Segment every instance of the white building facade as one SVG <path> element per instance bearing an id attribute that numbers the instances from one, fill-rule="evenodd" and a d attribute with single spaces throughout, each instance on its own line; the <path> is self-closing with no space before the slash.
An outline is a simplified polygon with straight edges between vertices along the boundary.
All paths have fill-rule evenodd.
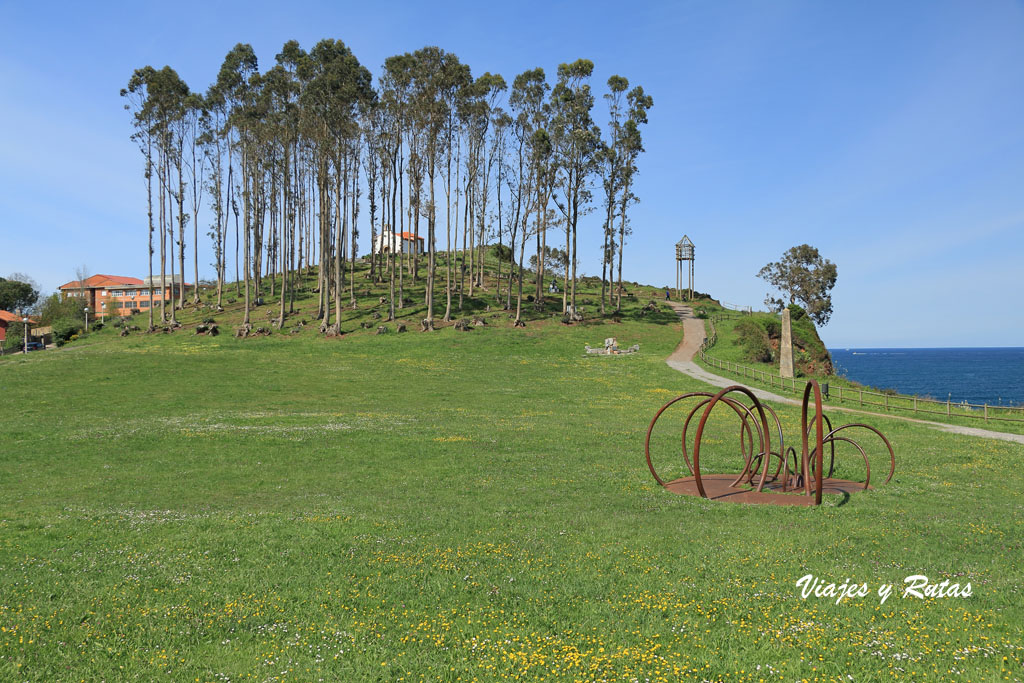
<path id="1" fill-rule="evenodd" d="M 375 236 L 373 248 L 373 252 L 376 254 L 398 253 L 400 251 L 408 255 L 424 253 L 424 237 L 415 237 L 413 233 L 406 232 L 398 233 L 391 231 L 386 231 Z"/>

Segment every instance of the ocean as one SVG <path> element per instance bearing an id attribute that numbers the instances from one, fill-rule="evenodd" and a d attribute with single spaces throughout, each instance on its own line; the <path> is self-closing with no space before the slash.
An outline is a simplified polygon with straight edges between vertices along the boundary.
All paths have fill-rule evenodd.
<path id="1" fill-rule="evenodd" d="M 953 402 L 998 405 L 1024 405 L 1024 347 L 1007 347 L 1003 348 L 916 348 L 830 349 L 837 374 L 865 385 L 881 389 L 896 389 L 899 393 L 924 396 L 943 401 L 950 397 Z"/>

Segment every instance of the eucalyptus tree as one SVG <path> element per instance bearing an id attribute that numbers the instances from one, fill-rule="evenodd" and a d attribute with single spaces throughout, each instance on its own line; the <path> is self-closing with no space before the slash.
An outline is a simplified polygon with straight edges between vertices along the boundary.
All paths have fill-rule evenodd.
<path id="1" fill-rule="evenodd" d="M 538 68 L 530 72 L 529 82 L 525 89 L 528 99 L 527 110 L 530 120 L 529 161 L 534 181 L 534 189 L 533 208 L 536 213 L 534 234 L 536 238 L 537 269 L 535 273 L 535 301 L 538 309 L 543 308 L 544 298 L 543 281 L 545 266 L 546 236 L 549 219 L 548 207 L 557 177 L 557 165 L 550 131 L 552 124 L 552 107 L 547 97 L 550 90 L 543 69 Z M 519 267 L 523 269 L 523 254 L 521 250 Z"/>
<path id="2" fill-rule="evenodd" d="M 320 41 L 310 52 L 311 62 L 317 67 L 317 74 L 309 85 L 310 90 L 317 91 L 325 130 L 329 135 L 335 171 L 335 216 L 337 221 L 340 207 L 346 219 L 348 215 L 346 197 L 339 196 L 347 190 L 349 179 L 348 173 L 352 162 L 351 148 L 360 135 L 358 116 L 361 110 L 375 98 L 370 72 L 362 66 L 348 47 L 340 40 L 326 39 Z M 337 322 L 335 328 L 340 325 L 341 309 L 342 268 L 344 237 L 342 231 L 345 226 L 338 224 L 335 230 L 334 251 L 334 299 Z M 329 184 L 325 183 L 325 188 L 329 193 Z"/>
<path id="3" fill-rule="evenodd" d="M 225 100 L 214 84 L 207 91 L 205 98 L 207 109 L 207 116 L 204 121 L 204 130 L 199 139 L 210 170 L 206 183 L 213 220 L 207 233 L 211 240 L 216 274 L 217 298 L 217 308 L 223 307 L 223 289 L 226 271 L 226 240 L 229 209 L 227 204 L 230 198 L 225 187 L 230 185 L 230 177 L 225 183 L 224 172 L 225 139 L 224 132 L 227 118 Z"/>
<path id="4" fill-rule="evenodd" d="M 365 173 L 370 215 L 370 237 L 371 245 L 369 278 L 376 283 L 378 275 L 377 264 L 377 236 L 376 219 L 378 206 L 377 201 L 377 184 L 380 173 L 380 130 L 381 106 L 378 102 L 368 107 L 362 122 L 362 136 L 365 142 L 366 152 L 363 156 L 363 169 Z M 383 239 L 383 227 L 381 235 Z"/>
<path id="5" fill-rule="evenodd" d="M 619 217 L 618 278 L 616 293 L 616 312 L 621 311 L 623 254 L 626 235 L 629 231 L 627 213 L 628 207 L 639 199 L 632 192 L 633 180 L 637 171 L 636 163 L 640 153 L 644 151 L 639 127 L 648 122 L 647 112 L 653 105 L 653 98 L 645 93 L 642 86 L 636 86 L 627 94 L 628 110 L 628 118 L 624 124 L 620 147 L 621 153 L 620 169 L 622 186 L 620 191 L 618 211 Z"/>
<path id="6" fill-rule="evenodd" d="M 501 301 L 502 262 L 504 225 L 502 213 L 503 203 L 502 204 L 503 187 L 506 183 L 506 160 L 509 132 L 513 122 L 512 117 L 498 106 L 492 118 L 493 131 L 491 150 L 489 155 L 496 167 L 496 183 L 495 187 L 497 208 L 495 230 L 498 241 L 496 254 L 497 268 L 495 280 L 495 292 L 497 302 Z"/>
<path id="7" fill-rule="evenodd" d="M 153 138 L 157 153 L 157 178 L 159 209 L 161 287 L 166 287 L 166 270 L 168 258 L 168 240 L 170 240 L 170 262 L 172 283 L 174 278 L 174 198 L 179 197 L 179 214 L 183 209 L 183 183 L 182 179 L 180 145 L 176 136 L 176 128 L 182 119 L 185 99 L 188 95 L 188 87 L 171 67 L 166 66 L 158 71 L 154 70 L 147 73 L 147 106 L 150 110 Z M 166 297 L 160 296 L 161 322 L 167 322 Z M 178 168 L 178 192 L 175 191 L 171 166 Z M 173 291 L 173 286 L 170 321 L 175 322 Z"/>
<path id="8" fill-rule="evenodd" d="M 189 134 L 188 115 L 192 96 L 187 85 L 171 70 L 162 71 L 171 114 L 169 130 L 169 153 L 166 158 L 169 166 L 173 167 L 174 177 L 171 177 L 170 168 L 165 178 L 168 201 L 173 203 L 168 207 L 168 216 L 173 217 L 176 203 L 178 230 L 178 237 L 176 242 L 174 236 L 173 219 L 168 222 L 168 236 L 171 248 L 171 322 L 176 324 L 176 310 L 183 308 L 184 300 L 185 227 L 191 216 L 185 211 L 186 180 L 185 176 L 186 162 L 185 154 L 186 140 Z M 175 285 L 174 249 L 177 245 L 178 270 L 181 285 Z"/>
<path id="9" fill-rule="evenodd" d="M 211 126 L 210 112 L 204 97 L 199 93 L 192 93 L 186 98 L 184 115 L 185 133 L 189 153 L 185 159 L 185 166 L 189 175 L 189 194 L 191 201 L 191 220 L 193 227 L 193 263 L 194 267 L 193 304 L 199 304 L 199 272 L 198 263 L 199 259 L 198 244 L 199 211 L 205 187 L 206 164 L 208 160 L 204 147 L 204 138 Z"/>
<path id="10" fill-rule="evenodd" d="M 298 102 L 301 92 L 301 84 L 297 75 L 298 68 L 309 58 L 296 41 L 287 41 L 276 57 L 277 64 L 264 75 L 265 93 L 269 100 L 268 117 L 273 136 L 273 150 L 272 193 L 273 201 L 272 222 L 277 227 L 273 232 L 275 248 L 275 266 L 270 269 L 271 273 L 281 272 L 281 286 L 277 327 L 283 327 L 286 315 L 286 305 L 293 287 L 290 283 L 291 254 L 294 250 L 294 237 L 297 212 L 294 188 L 297 184 L 299 133 L 299 109 Z M 271 280 L 272 290 L 274 279 L 272 275 Z"/>
<path id="11" fill-rule="evenodd" d="M 543 284 L 547 263 L 545 254 L 550 251 L 546 243 L 547 229 L 556 216 L 549 208 L 550 200 L 554 192 L 558 167 L 555 159 L 553 142 L 547 127 L 541 127 L 551 124 L 546 115 L 550 112 L 550 107 L 546 106 L 542 110 L 542 118 L 533 135 L 531 143 L 531 162 L 535 168 L 537 197 L 535 206 L 536 210 L 537 253 L 536 288 L 535 300 L 537 310 L 543 309 L 545 299 Z"/>
<path id="12" fill-rule="evenodd" d="M 477 241 L 479 250 L 478 269 L 471 277 L 470 294 L 472 295 L 474 279 L 476 286 L 483 287 L 484 281 L 484 251 L 486 243 L 487 210 L 490 191 L 490 182 L 496 162 L 499 132 L 496 124 L 501 111 L 497 104 L 500 95 L 507 90 L 506 80 L 499 74 L 491 74 L 487 72 L 477 79 L 477 85 L 483 93 L 482 106 L 477 113 L 481 118 L 472 126 L 472 134 L 478 136 L 478 177 L 473 195 L 476 220 L 476 230 L 479 236 Z M 491 142 L 488 146 L 487 135 L 489 127 L 492 132 Z"/>
<path id="13" fill-rule="evenodd" d="M 603 222 L 601 259 L 602 265 L 600 311 L 604 315 L 609 278 L 613 280 L 615 244 L 615 216 L 618 205 L 618 197 L 622 184 L 623 138 L 623 98 L 629 82 L 621 76 L 613 75 L 607 81 L 609 91 L 604 96 L 609 108 L 608 140 L 603 140 L 599 156 L 602 185 L 604 192 L 605 217 Z"/>
<path id="14" fill-rule="evenodd" d="M 226 146 L 229 163 L 228 184 L 228 195 L 235 193 L 237 186 L 231 179 L 235 153 L 239 156 L 240 173 L 243 178 L 244 226 L 244 275 L 245 287 L 243 324 L 249 324 L 250 312 L 249 245 L 250 232 L 249 228 L 248 155 L 249 146 L 247 136 L 249 118 L 245 109 L 251 102 L 251 79 L 258 74 L 258 61 L 251 45 L 238 42 L 227 54 L 218 73 L 215 88 L 219 97 L 223 99 L 226 122 L 223 132 L 226 138 Z M 236 246 L 236 290 L 239 284 L 238 265 L 239 229 L 238 225 L 239 215 L 237 196 L 229 196 L 228 201 L 235 218 Z"/>
<path id="15" fill-rule="evenodd" d="M 388 216 L 386 241 L 387 247 L 386 255 L 389 284 L 389 320 L 395 319 L 396 299 L 401 308 L 404 301 L 404 251 L 399 222 L 403 220 L 403 207 L 399 207 L 399 198 L 402 194 L 402 176 L 403 170 L 402 149 L 405 135 L 414 135 L 417 119 L 414 105 L 412 85 L 416 68 L 416 57 L 407 53 L 390 57 L 385 60 L 384 71 L 380 79 L 380 94 L 383 107 L 379 113 L 381 126 L 380 149 L 385 177 L 382 191 L 386 196 L 384 203 L 384 213 Z M 414 255 L 414 272 L 417 255 Z"/>
<path id="16" fill-rule="evenodd" d="M 120 95 L 126 99 L 125 109 L 132 113 L 132 121 L 135 131 L 130 138 L 138 145 L 145 159 L 144 176 L 146 182 L 147 198 L 149 280 L 152 284 L 154 247 L 153 242 L 154 223 L 152 186 L 154 166 L 153 162 L 156 124 L 156 108 L 150 92 L 150 85 L 153 81 L 156 72 L 150 65 L 134 71 L 127 87 L 121 90 Z M 153 310 L 153 294 L 151 286 L 148 291 L 149 300 L 148 313 L 148 330 L 154 329 Z"/>
<path id="17" fill-rule="evenodd" d="M 587 212 L 591 197 L 589 178 L 595 169 L 600 147 L 600 134 L 591 117 L 594 100 L 588 81 L 593 71 L 593 61 L 580 59 L 572 63 L 563 63 L 558 66 L 558 80 L 551 94 L 553 114 L 552 123 L 552 137 L 557 156 L 564 203 L 559 205 L 565 217 L 567 250 L 569 254 L 566 287 L 563 296 L 563 310 L 577 315 L 576 296 L 577 268 L 578 263 L 577 232 L 579 217 Z"/>
<path id="18" fill-rule="evenodd" d="M 475 209 L 475 196 L 483 167 L 484 146 L 489 119 L 486 96 L 488 95 L 490 74 L 485 74 L 463 89 L 463 93 L 459 103 L 459 116 L 462 135 L 466 140 L 465 180 L 461 190 L 465 200 L 463 204 L 463 221 L 462 264 L 460 268 L 459 299 L 459 310 L 463 309 L 463 299 L 465 291 L 465 274 L 467 270 L 467 258 L 470 275 L 470 294 L 472 294 L 475 275 L 475 247 L 474 240 L 476 232 Z"/>
<path id="19" fill-rule="evenodd" d="M 412 81 L 412 108 L 418 121 L 423 138 L 422 146 L 424 169 L 429 184 L 429 199 L 427 205 L 428 231 L 428 270 L 426 290 L 427 315 L 423 322 L 423 330 L 433 330 L 434 298 L 434 284 L 436 276 L 436 179 L 440 155 L 444 153 L 447 139 L 445 133 L 450 114 L 449 110 L 450 92 L 457 87 L 463 73 L 468 77 L 468 67 L 464 72 L 456 57 L 432 45 L 413 52 L 414 66 L 414 77 Z"/>
<path id="20" fill-rule="evenodd" d="M 443 143 L 446 164 L 444 180 L 446 199 L 446 305 L 443 321 L 451 321 L 451 305 L 453 257 L 452 212 L 452 165 L 454 160 L 457 176 L 459 171 L 460 161 L 457 155 L 462 151 L 458 134 L 458 108 L 464 90 L 473 82 L 469 66 L 462 64 L 454 54 L 446 53 L 444 59 L 440 62 L 438 71 L 434 75 L 438 82 L 441 108 L 444 112 Z M 456 186 L 456 232 L 457 226 L 458 199 Z M 457 243 L 457 232 L 455 238 Z"/>
<path id="21" fill-rule="evenodd" d="M 509 99 L 510 106 L 516 115 L 512 128 L 516 143 L 516 155 L 513 179 L 516 201 L 511 233 L 511 244 L 512 250 L 510 266 L 514 266 L 517 233 L 521 233 L 519 249 L 517 302 L 515 324 L 521 325 L 523 282 L 525 275 L 524 259 L 531 211 L 537 210 L 535 229 L 538 233 L 543 225 L 542 215 L 546 207 L 542 205 L 543 191 L 539 189 L 543 183 L 544 160 L 550 155 L 550 147 L 544 127 L 544 106 L 548 88 L 543 69 L 537 68 L 520 73 L 514 80 Z"/>

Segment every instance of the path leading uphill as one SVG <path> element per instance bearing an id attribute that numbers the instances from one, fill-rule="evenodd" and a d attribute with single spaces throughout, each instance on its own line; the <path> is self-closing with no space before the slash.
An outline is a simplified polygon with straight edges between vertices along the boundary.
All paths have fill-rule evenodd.
<path id="1" fill-rule="evenodd" d="M 683 323 L 683 339 L 672 354 L 666 359 L 666 363 L 674 369 L 707 384 L 721 388 L 738 384 L 738 381 L 713 374 L 697 364 L 693 361 L 706 337 L 704 321 L 695 317 L 690 307 L 669 300 L 670 305 Z M 1024 435 L 1006 433 L 977 428 L 935 422 L 913 418 L 883 414 L 851 408 L 829 405 L 829 409 L 859 414 L 871 415 L 921 424 L 943 431 L 963 435 L 1001 440 L 1024 444 Z M 754 387 L 748 387 L 759 399 L 775 402 L 800 406 L 802 402 Z"/>

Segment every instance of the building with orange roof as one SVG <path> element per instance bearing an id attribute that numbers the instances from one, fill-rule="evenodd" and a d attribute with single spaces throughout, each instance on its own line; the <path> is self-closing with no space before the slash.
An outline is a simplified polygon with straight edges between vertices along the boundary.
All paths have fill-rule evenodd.
<path id="1" fill-rule="evenodd" d="M 157 277 L 141 279 L 130 277 L 98 274 L 87 278 L 84 282 L 72 281 L 60 286 L 59 290 L 64 298 L 81 297 L 83 307 L 88 306 L 92 314 L 101 318 L 107 315 L 127 315 L 149 309 L 150 297 L 152 292 L 152 306 L 158 306 L 161 301 L 171 302 L 183 288 L 191 286 L 179 276 L 161 278 Z"/>
<path id="2" fill-rule="evenodd" d="M 12 322 L 17 322 L 22 320 L 22 316 L 5 310 L 0 310 L 0 342 L 5 341 L 8 326 Z M 36 320 L 29 318 L 29 322 L 35 324 Z"/>

